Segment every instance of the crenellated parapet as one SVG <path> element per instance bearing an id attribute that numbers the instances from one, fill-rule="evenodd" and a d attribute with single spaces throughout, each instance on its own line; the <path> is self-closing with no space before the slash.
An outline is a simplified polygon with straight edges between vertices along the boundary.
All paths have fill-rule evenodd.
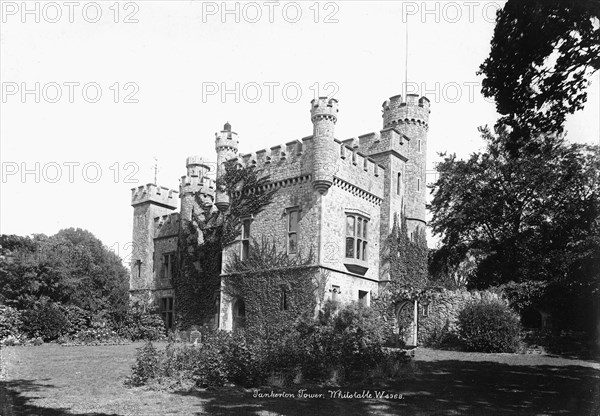
<path id="1" fill-rule="evenodd" d="M 305 146 L 301 141 L 297 140 L 274 146 L 273 146 L 268 149 L 262 149 L 252 153 L 242 154 L 237 155 L 236 157 L 244 166 L 255 167 L 263 169 L 284 164 L 290 164 L 298 161 L 303 157 Z"/>
<path id="2" fill-rule="evenodd" d="M 199 195 L 203 202 L 203 206 L 206 208 L 212 206 L 215 198 L 216 187 L 216 183 L 214 179 L 206 177 L 203 177 L 196 175 L 190 176 L 182 176 L 180 182 L 180 194 L 182 199 L 189 196 L 193 198 L 195 195 Z"/>
<path id="3" fill-rule="evenodd" d="M 337 122 L 337 115 L 339 111 L 338 105 L 338 101 L 333 98 L 324 97 L 320 97 L 317 99 L 313 99 L 311 102 L 311 121 L 314 123 L 318 121 L 325 120 L 335 123 Z"/>
<path id="4" fill-rule="evenodd" d="M 385 167 L 369 156 L 359 151 L 358 140 L 354 138 L 341 142 L 337 140 L 335 142 L 339 150 L 339 160 L 336 164 L 333 174 L 334 178 L 341 179 L 344 183 L 351 184 L 360 196 L 365 192 L 380 199 L 383 198 L 383 190 Z M 334 181 L 334 184 L 339 183 Z"/>
<path id="5" fill-rule="evenodd" d="M 222 151 L 231 151 L 236 152 L 239 146 L 239 142 L 237 133 L 232 131 L 230 123 L 226 123 L 223 129 L 219 132 L 215 133 L 215 148 L 217 152 Z"/>
<path id="6" fill-rule="evenodd" d="M 177 202 L 179 194 L 177 191 L 164 187 L 153 184 L 147 184 L 136 188 L 132 188 L 132 193 L 131 204 L 133 207 L 146 203 L 151 203 L 162 206 L 166 208 L 175 209 L 177 208 Z"/>
<path id="7" fill-rule="evenodd" d="M 314 141 L 312 135 L 299 140 L 293 141 L 280 145 L 246 154 L 240 154 L 229 160 L 235 160 L 245 167 L 253 167 L 264 171 L 271 179 L 274 184 L 281 182 L 285 184 L 288 179 L 308 176 L 313 177 L 313 164 L 315 156 Z M 359 139 L 351 139 L 343 141 L 332 139 L 332 152 L 333 158 L 329 164 L 325 166 L 326 172 L 331 176 L 333 185 L 335 176 L 344 181 L 356 184 L 357 189 L 363 189 L 367 192 L 373 191 L 378 197 L 382 197 L 382 189 L 383 177 L 385 168 L 370 157 L 358 149 Z"/>
<path id="8" fill-rule="evenodd" d="M 425 97 L 420 97 L 415 94 L 408 94 L 405 101 L 400 94 L 390 98 L 382 104 L 382 110 L 383 124 L 384 128 L 391 127 L 403 124 L 413 124 L 428 128 L 428 124 L 430 109 L 430 101 Z"/>

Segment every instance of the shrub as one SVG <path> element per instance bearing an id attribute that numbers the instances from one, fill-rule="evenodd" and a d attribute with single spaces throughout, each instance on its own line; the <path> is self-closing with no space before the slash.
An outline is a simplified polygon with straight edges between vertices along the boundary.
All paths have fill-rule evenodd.
<path id="1" fill-rule="evenodd" d="M 162 355 L 153 345 L 149 340 L 142 348 L 137 349 L 136 361 L 132 368 L 132 372 L 130 376 L 127 380 L 127 383 L 134 386 L 138 386 L 146 384 L 149 380 L 157 377 L 160 372 Z"/>
<path id="2" fill-rule="evenodd" d="M 407 359 L 402 353 L 385 353 L 382 347 L 384 338 L 379 316 L 371 310 L 355 304 L 339 308 L 333 304 L 326 305 L 318 320 L 306 316 L 279 338 L 248 337 L 243 331 L 208 333 L 201 344 L 177 346 L 169 343 L 163 352 L 157 352 L 154 348 L 146 347 L 139 353 L 130 378 L 132 385 L 147 384 L 151 379 L 161 382 L 183 385 L 190 383 L 200 387 L 222 386 L 228 382 L 249 386 L 259 385 L 275 374 L 280 381 L 285 382 L 300 375 L 310 379 L 329 379 L 358 373 L 361 377 L 374 370 L 378 363 L 385 362 L 398 366 Z"/>
<path id="3" fill-rule="evenodd" d="M 0 340 L 1 340 L 10 336 L 17 337 L 21 334 L 23 324 L 21 314 L 17 309 L 7 306 L 0 306 Z"/>
<path id="4" fill-rule="evenodd" d="M 316 321 L 309 317 L 298 322 L 295 332 L 284 346 L 279 365 L 287 357 L 289 363 L 296 363 L 302 370 L 304 376 L 311 378 L 321 378 L 328 377 L 332 371 L 339 370 L 349 375 L 353 372 L 363 374 L 383 358 L 382 348 L 385 341 L 385 336 L 381 319 L 372 309 L 363 307 L 358 304 L 350 304 L 340 308 L 332 302 L 326 302 L 322 311 Z"/>
<path id="5" fill-rule="evenodd" d="M 89 313 L 83 309 L 77 306 L 73 305 L 68 305 L 62 306 L 62 310 L 68 323 L 67 332 L 70 335 L 74 335 L 82 331 L 89 329 L 92 325 L 92 319 Z"/>
<path id="6" fill-rule="evenodd" d="M 141 302 L 132 302 L 123 322 L 117 329 L 117 334 L 133 341 L 140 340 L 148 340 L 152 341 L 161 340 L 166 338 L 166 329 L 163 320 L 156 310 L 145 307 Z"/>
<path id="7" fill-rule="evenodd" d="M 238 384 L 249 386 L 254 384 L 263 378 L 264 370 L 264 363 L 274 356 L 268 353 L 267 345 L 257 342 L 249 342 L 243 332 L 239 331 L 229 335 L 223 349 L 224 360 L 228 376 L 228 381 Z M 209 336 L 208 340 L 212 339 Z"/>
<path id="8" fill-rule="evenodd" d="M 199 347 L 198 358 L 193 369 L 192 378 L 197 386 L 201 387 L 222 386 L 228 381 L 228 370 L 224 352 L 227 347 L 226 339 L 218 336 L 207 340 Z"/>
<path id="9" fill-rule="evenodd" d="M 51 341 L 56 339 L 68 331 L 69 324 L 59 304 L 43 300 L 36 303 L 32 309 L 23 312 L 23 318 L 24 328 L 26 328 L 29 336 L 33 338 L 41 337 L 45 341 Z"/>
<path id="10" fill-rule="evenodd" d="M 459 314 L 458 319 L 458 333 L 461 340 L 465 347 L 470 351 L 489 352 L 516 352 L 519 348 L 521 331 L 519 317 L 504 303 L 497 301 L 483 300 L 467 304 Z"/>
<path id="11" fill-rule="evenodd" d="M 59 343 L 66 346 L 81 345 L 105 345 L 124 344 L 128 343 L 128 340 L 122 338 L 104 322 L 93 322 L 89 328 L 81 330 L 75 334 L 71 336 L 60 337 L 58 340 Z"/>

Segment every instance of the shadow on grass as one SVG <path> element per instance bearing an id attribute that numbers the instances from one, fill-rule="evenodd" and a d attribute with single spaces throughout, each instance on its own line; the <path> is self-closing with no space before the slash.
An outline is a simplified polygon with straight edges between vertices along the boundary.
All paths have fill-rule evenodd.
<path id="1" fill-rule="evenodd" d="M 19 416 L 26 415 L 30 416 L 34 415 L 47 416 L 63 416 L 84 415 L 71 412 L 67 409 L 59 408 L 47 408 L 33 405 L 30 402 L 38 397 L 24 394 L 54 388 L 54 385 L 37 383 L 31 380 L 14 380 L 10 381 L 0 381 L 0 416 Z M 85 413 L 85 415 L 92 416 L 117 416 L 116 414 L 98 413 Z"/>
<path id="2" fill-rule="evenodd" d="M 370 385 L 356 384 L 342 388 L 342 391 L 361 392 L 368 389 L 374 397 L 376 390 L 403 394 L 403 399 L 353 399 L 331 398 L 327 388 L 308 388 L 308 393 L 325 393 L 325 399 L 272 398 L 255 398 L 252 391 L 234 390 L 176 393 L 183 395 L 193 395 L 203 400 L 203 412 L 212 415 L 258 415 L 267 412 L 284 415 L 363 415 L 367 414 L 388 415 L 562 415 L 595 416 L 600 415 L 600 371 L 585 367 L 573 366 L 531 366 L 511 365 L 489 362 L 446 361 L 414 362 L 407 366 L 405 376 L 377 387 Z M 297 393 L 297 387 L 273 389 L 273 392 Z M 269 393 L 271 388 L 261 388 L 260 393 Z"/>

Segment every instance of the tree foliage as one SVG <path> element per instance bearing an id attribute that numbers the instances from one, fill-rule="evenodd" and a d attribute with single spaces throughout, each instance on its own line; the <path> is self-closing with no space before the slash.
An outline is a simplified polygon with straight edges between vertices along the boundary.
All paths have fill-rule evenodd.
<path id="1" fill-rule="evenodd" d="M 587 98 L 588 77 L 600 68 L 600 2 L 592 0 L 508 0 L 498 13 L 489 56 L 480 67 L 479 73 L 484 75 L 482 93 L 495 99 L 498 112 L 503 116 L 498 123 L 512 127 L 511 138 L 519 140 L 527 140 L 538 133 L 561 132 L 567 115 L 583 108 Z"/>
<path id="2" fill-rule="evenodd" d="M 467 160 L 458 160 L 455 154 L 447 156 L 437 167 L 439 179 L 433 186 L 433 198 L 430 208 L 433 215 L 431 226 L 434 233 L 442 236 L 441 254 L 447 268 L 457 267 L 465 258 L 471 256 L 477 260 L 469 285 L 481 288 L 516 281 L 566 281 L 597 288 L 598 283 L 595 271 L 599 265 L 600 160 L 598 146 L 567 144 L 559 137 L 549 140 L 536 137 L 536 153 L 522 148 L 515 153 L 509 149 L 510 141 L 506 130 L 497 127 L 495 135 L 486 127 L 480 130 L 488 148 L 484 151 L 472 154 Z"/>
<path id="3" fill-rule="evenodd" d="M 80 229 L 63 229 L 53 236 L 35 235 L 31 238 L 12 235 L 0 235 L 0 302 L 21 309 L 31 309 L 41 300 L 77 306 L 93 314 L 123 314 L 127 308 L 128 290 L 128 272 L 122 264 L 121 259 L 107 248 L 90 232 Z"/>

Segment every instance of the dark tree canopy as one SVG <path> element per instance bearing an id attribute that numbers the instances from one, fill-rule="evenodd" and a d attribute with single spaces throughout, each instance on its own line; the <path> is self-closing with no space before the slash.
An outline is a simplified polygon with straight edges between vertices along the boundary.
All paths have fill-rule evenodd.
<path id="1" fill-rule="evenodd" d="M 124 311 L 127 307 L 128 293 L 128 272 L 117 255 L 104 246 L 93 234 L 85 230 L 69 228 L 49 237 L 42 234 L 26 237 L 11 235 L 0 235 L 0 302 L 22 309 L 29 309 L 37 302 L 43 299 L 68 305 L 74 305 L 93 313 Z"/>
<path id="2" fill-rule="evenodd" d="M 484 75 L 482 93 L 495 99 L 498 112 L 503 116 L 498 123 L 510 126 L 513 130 L 511 138 L 527 140 L 537 133 L 561 132 L 567 115 L 583 108 L 587 98 L 586 88 L 589 83 L 589 76 L 600 68 L 600 0 L 508 0 L 498 13 L 489 56 L 481 66 L 479 73 Z"/>
<path id="3" fill-rule="evenodd" d="M 442 236 L 442 246 L 437 253 L 437 263 L 453 269 L 466 259 L 476 260 L 477 265 L 471 276 L 470 286 L 483 287 L 515 281 L 529 281 L 568 280 L 587 285 L 598 284 L 594 269 L 600 267 L 600 242 L 598 237 L 600 230 L 600 155 L 598 146 L 567 144 L 559 137 L 549 141 L 535 137 L 537 152 L 521 149 L 516 155 L 507 148 L 510 141 L 507 131 L 497 127 L 495 135 L 487 129 L 480 129 L 488 147 L 485 151 L 472 154 L 468 160 L 460 160 L 454 155 L 447 156 L 437 167 L 440 177 L 433 187 L 433 199 L 430 207 L 433 217 L 430 224 L 434 233 Z"/>

